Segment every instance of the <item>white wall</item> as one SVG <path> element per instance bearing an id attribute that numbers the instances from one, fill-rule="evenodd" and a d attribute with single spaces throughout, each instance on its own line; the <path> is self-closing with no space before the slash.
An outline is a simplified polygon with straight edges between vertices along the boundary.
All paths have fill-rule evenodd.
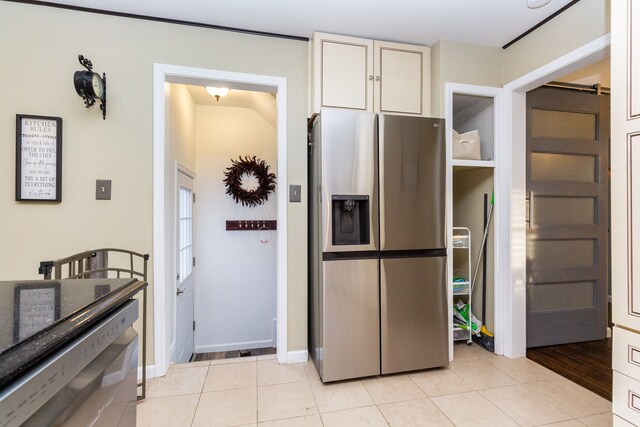
<path id="1" fill-rule="evenodd" d="M 193 171 L 195 170 L 195 142 L 196 120 L 196 105 L 186 86 L 181 84 L 170 84 L 169 123 L 169 141 L 172 148 L 171 158 L 166 159 L 166 163 L 171 163 L 172 169 L 176 160 L 182 165 Z"/>
<path id="2" fill-rule="evenodd" d="M 196 352 L 206 352 L 275 346 L 276 292 L 276 231 L 225 231 L 225 220 L 250 219 L 277 219 L 277 194 L 272 193 L 264 205 L 250 208 L 237 203 L 226 193 L 223 182 L 225 169 L 231 165 L 231 160 L 246 155 L 255 156 L 266 161 L 272 172 L 277 173 L 277 134 L 275 124 L 264 118 L 269 116 L 248 108 L 198 105 L 196 109 L 196 158 L 195 251 L 197 262 L 196 270 L 195 315 L 197 325 L 195 339 Z M 268 106 L 275 112 L 276 106 L 275 97 L 266 93 L 253 93 L 257 101 L 253 105 Z M 268 239 L 268 244 L 259 241 Z"/>

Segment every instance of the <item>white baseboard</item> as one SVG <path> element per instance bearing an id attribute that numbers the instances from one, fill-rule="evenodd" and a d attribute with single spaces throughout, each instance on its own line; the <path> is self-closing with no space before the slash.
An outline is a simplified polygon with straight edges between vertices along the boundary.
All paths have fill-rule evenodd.
<path id="1" fill-rule="evenodd" d="M 298 351 L 289 351 L 287 354 L 287 362 L 288 364 L 295 363 L 302 363 L 307 362 L 309 354 L 308 355 L 308 350 L 300 350 Z"/>
<path id="2" fill-rule="evenodd" d="M 155 370 L 155 365 L 147 365 L 146 370 L 146 376 L 147 380 L 151 378 L 155 378 L 156 377 Z M 142 367 L 138 367 L 137 373 L 137 377 L 138 381 L 142 381 Z"/>
<path id="3" fill-rule="evenodd" d="M 198 345 L 194 350 L 195 353 L 200 353 L 219 352 L 239 350 L 259 348 L 273 347 L 275 346 L 274 341 L 270 339 L 266 340 L 243 342 L 231 343 L 208 345 Z"/>

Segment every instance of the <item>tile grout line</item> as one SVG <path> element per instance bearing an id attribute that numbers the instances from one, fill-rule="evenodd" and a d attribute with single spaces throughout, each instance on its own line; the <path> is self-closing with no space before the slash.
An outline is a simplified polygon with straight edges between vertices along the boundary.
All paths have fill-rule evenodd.
<path id="1" fill-rule="evenodd" d="M 432 399 L 427 393 L 420 388 L 420 387 L 411 376 L 410 374 L 409 377 L 414 384 L 426 395 L 426 397 L 450 423 L 455 426 L 455 423 L 448 416 Z M 464 382 L 465 381 L 456 374 L 456 373 L 449 369 L 448 364 L 446 368 L 447 369 L 449 370 L 462 381 Z M 454 394 L 456 393 L 451 393 Z M 438 396 L 433 396 L 436 397 Z M 383 415 L 384 417 L 384 412 Z"/>
<path id="2" fill-rule="evenodd" d="M 532 392 L 537 396 L 541 398 L 555 408 L 562 412 L 567 414 L 570 418 L 567 421 L 574 419 L 571 414 L 570 414 L 561 408 L 557 406 L 552 402 L 545 398 L 534 390 L 531 389 L 517 379 L 510 375 L 498 366 L 495 366 L 494 364 L 487 362 L 487 363 L 517 383 L 515 385 L 524 386 L 528 390 Z M 514 385 L 506 385 L 508 386 L 490 387 L 486 387 L 480 390 L 476 390 L 487 400 L 492 404 L 494 403 L 485 395 L 484 395 L 483 391 L 487 390 L 500 388 L 513 387 Z M 520 425 L 516 420 L 511 417 L 494 404 L 495 408 L 496 407 L 509 418 L 513 420 L 516 424 Z"/>
<path id="3" fill-rule="evenodd" d="M 307 381 L 309 385 L 314 402 L 317 412 L 318 417 L 322 426 L 324 427 L 324 425 L 317 401 L 317 399 L 313 390 L 313 386 L 312 388 L 311 383 L 306 367 L 306 363 L 305 366 L 305 374 L 307 378 Z"/>
<path id="4" fill-rule="evenodd" d="M 559 407 L 555 405 L 553 401 L 547 398 L 543 395 L 534 390 L 526 385 L 534 382 L 538 382 L 551 381 L 549 380 L 541 380 L 539 381 L 533 381 L 529 383 L 525 383 L 523 384 L 527 389 L 543 399 L 544 400 L 549 403 L 556 407 L 562 411 L 567 413 L 576 420 L 591 416 L 600 415 L 613 411 L 607 411 L 600 413 L 583 416 L 573 417 L 573 415 L 564 409 Z M 560 376 L 560 381 L 567 381 L 573 385 L 577 386 L 590 393 L 591 393 L 600 398 L 605 399 L 580 385 L 575 383 L 568 379 Z"/>
<path id="5" fill-rule="evenodd" d="M 259 407 L 258 386 L 258 364 L 256 359 L 256 375 L 255 380 L 256 380 L 255 384 L 256 384 L 255 390 L 256 408 L 255 414 L 256 426 L 260 425 L 259 424 L 259 417 L 258 412 L 259 414 Z"/>
<path id="6" fill-rule="evenodd" d="M 380 409 L 378 405 L 379 405 L 371 394 L 371 393 L 365 384 L 365 381 L 361 381 L 362 384 L 374 404 L 374 405 L 383 418 L 389 427 L 389 422 L 382 411 Z M 380 375 L 375 378 L 381 378 L 382 376 Z"/>
<path id="7" fill-rule="evenodd" d="M 207 377 L 208 377 L 209 371 L 211 367 L 211 364 L 209 363 L 206 374 L 205 373 L 205 378 L 202 385 L 201 390 L 198 396 L 198 401 L 196 405 L 196 407 L 193 414 L 190 426 L 193 427 L 193 426 L 198 409 L 202 398 L 202 394 L 205 386 Z"/>
<path id="8" fill-rule="evenodd" d="M 552 424 L 565 422 L 573 420 L 578 420 L 570 414 L 566 411 L 549 401 L 545 399 L 533 390 L 529 389 L 530 388 L 524 387 L 529 391 L 551 405 L 553 407 L 557 409 L 561 412 L 569 416 L 569 418 L 565 420 L 560 420 L 552 423 Z M 524 386 L 524 384 L 517 383 L 519 384 L 500 387 L 486 388 L 477 391 L 483 396 L 483 397 L 499 409 L 501 410 L 501 408 L 487 397 L 483 392 L 487 390 L 494 390 L 498 388 L 503 388 L 512 387 L 520 385 L 520 386 Z M 511 418 L 508 414 L 504 414 Z M 520 425 L 517 421 L 516 423 Z M 548 423 L 543 425 L 548 425 Z"/>
<path id="9" fill-rule="evenodd" d="M 580 418 L 587 418 L 606 414 L 611 412 L 610 410 L 581 416 L 576 416 L 557 406 L 554 402 L 537 391 L 530 388 L 527 384 L 540 383 L 552 380 L 549 378 L 538 378 L 534 375 L 533 377 L 528 377 L 522 382 L 513 377 L 513 371 L 511 375 L 492 363 L 482 358 L 477 358 L 474 360 L 467 360 L 467 362 L 472 362 L 483 361 L 514 381 L 516 384 L 494 386 L 492 387 L 482 387 L 471 392 L 476 392 L 486 400 L 489 404 L 518 425 L 521 425 L 487 397 L 484 393 L 491 390 L 502 389 L 515 386 L 524 386 L 526 390 L 549 404 L 570 417 L 565 421 L 574 420 L 580 422 Z M 357 380 L 365 389 L 373 404 L 382 416 L 386 424 L 390 426 L 390 422 L 381 410 L 382 405 L 409 402 L 422 400 L 426 397 L 448 421 L 453 422 L 440 408 L 428 394 L 418 385 L 416 381 L 409 373 L 405 375 L 411 379 L 410 383 L 417 387 L 424 396 L 420 398 L 413 398 L 406 400 L 401 400 L 396 402 L 376 403 L 369 389 L 365 386 L 363 381 Z M 271 384 L 269 386 L 300 383 L 306 382 L 311 390 L 312 396 L 319 420 L 321 425 L 324 426 L 324 422 L 318 406 L 318 400 L 311 385 L 311 380 L 309 377 L 309 371 L 306 364 L 304 370 L 305 379 L 291 383 Z M 202 395 L 207 382 L 208 375 L 213 373 L 213 364 L 209 361 L 200 392 L 198 393 L 198 400 L 193 414 L 191 418 L 191 426 L 195 425 L 195 420 L 197 412 L 201 403 Z M 261 361 L 256 360 L 255 387 L 256 410 L 255 415 L 257 424 L 259 424 L 258 417 L 259 408 L 258 407 L 258 385 L 259 371 L 258 367 Z M 567 381 L 573 385 L 599 397 L 600 396 L 587 389 L 583 386 L 574 383 L 558 375 L 558 381 Z M 367 405 L 363 406 L 357 406 L 353 408 L 347 408 L 336 411 L 328 411 L 325 413 L 339 412 L 363 408 L 373 405 Z M 454 378 L 460 379 L 464 383 L 468 382 L 449 367 L 445 369 L 454 374 Z M 433 397 L 445 396 L 458 393 L 449 393 Z M 236 365 L 247 362 L 235 362 L 230 365 Z M 314 377 L 312 380 L 322 382 L 319 378 Z M 292 417 L 282 418 L 283 420 L 287 419 L 298 418 Z M 312 415 L 307 414 L 301 417 L 305 418 Z M 515 373 L 519 372 L 516 368 Z M 186 393 L 189 394 L 197 394 L 195 393 Z M 385 378 L 381 376 L 377 378 Z"/>

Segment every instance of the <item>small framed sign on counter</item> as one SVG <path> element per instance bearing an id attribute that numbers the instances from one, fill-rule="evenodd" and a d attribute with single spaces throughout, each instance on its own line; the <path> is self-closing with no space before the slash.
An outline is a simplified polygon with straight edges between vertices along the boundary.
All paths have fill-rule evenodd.
<path id="1" fill-rule="evenodd" d="M 14 290 L 14 342 L 18 342 L 35 334 L 52 324 L 60 318 L 61 302 L 61 286 L 59 282 L 39 283 L 34 282 L 18 285 Z"/>
<path id="2" fill-rule="evenodd" d="M 16 119 L 16 201 L 28 201 L 61 202 L 62 188 L 61 176 L 62 154 L 62 119 L 57 117 L 25 115 L 17 114 Z"/>

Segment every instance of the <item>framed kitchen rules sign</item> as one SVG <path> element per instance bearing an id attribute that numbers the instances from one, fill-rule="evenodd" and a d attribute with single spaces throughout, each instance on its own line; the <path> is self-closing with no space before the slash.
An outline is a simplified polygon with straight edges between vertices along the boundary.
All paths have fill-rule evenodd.
<path id="1" fill-rule="evenodd" d="M 23 115 L 17 114 L 16 119 L 16 201 L 61 202 L 62 188 L 61 176 L 62 152 L 62 119 L 58 117 Z"/>

